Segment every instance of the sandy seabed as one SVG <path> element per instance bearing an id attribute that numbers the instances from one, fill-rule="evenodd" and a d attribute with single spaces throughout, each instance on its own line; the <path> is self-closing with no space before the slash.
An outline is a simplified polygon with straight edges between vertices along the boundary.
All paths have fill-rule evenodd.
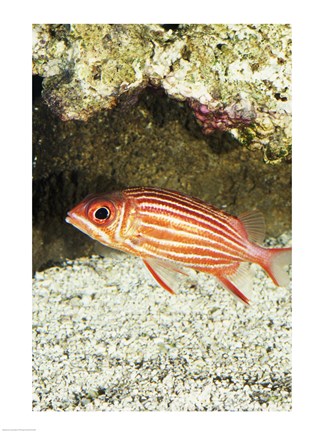
<path id="1" fill-rule="evenodd" d="M 246 308 L 217 283 L 215 278 L 202 273 L 182 279 L 176 295 L 172 296 L 157 285 L 148 274 L 139 258 L 113 252 L 107 257 L 96 256 L 66 262 L 63 267 L 55 267 L 36 273 L 33 282 L 33 410 L 80 411 L 143 410 L 192 411 L 210 410 L 241 411 L 291 411 L 291 284 L 286 288 L 274 286 L 272 282 L 258 266 L 253 265 L 255 272 L 252 306 Z M 277 239 L 267 239 L 268 246 L 291 246 L 291 233 L 285 233 Z"/>

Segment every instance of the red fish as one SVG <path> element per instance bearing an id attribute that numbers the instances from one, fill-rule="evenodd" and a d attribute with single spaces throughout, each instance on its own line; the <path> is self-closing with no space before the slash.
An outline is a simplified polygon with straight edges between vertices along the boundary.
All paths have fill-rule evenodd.
<path id="1" fill-rule="evenodd" d="M 94 239 L 107 246 L 127 252 L 141 257 L 149 271 L 160 285 L 173 294 L 176 272 L 185 274 L 185 267 L 211 274 L 217 278 L 218 282 L 240 299 L 244 304 L 250 304 L 248 289 L 251 285 L 253 277 L 249 271 L 249 263 L 257 263 L 265 270 L 277 286 L 287 285 L 289 278 L 284 266 L 291 264 L 291 248 L 265 248 L 259 245 L 264 239 L 265 228 L 262 214 L 256 210 L 243 214 L 239 218 L 217 209 L 213 206 L 195 198 L 187 196 L 178 192 L 159 188 L 140 187 L 131 188 L 118 192 L 89 195 L 69 212 L 66 221 Z"/>

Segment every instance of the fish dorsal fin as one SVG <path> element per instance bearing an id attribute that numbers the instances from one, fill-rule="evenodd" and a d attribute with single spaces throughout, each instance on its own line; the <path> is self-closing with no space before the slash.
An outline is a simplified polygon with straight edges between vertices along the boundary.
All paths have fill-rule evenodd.
<path id="1" fill-rule="evenodd" d="M 174 290 L 178 285 L 178 273 L 188 276 L 180 267 L 168 261 L 151 258 L 144 258 L 143 261 L 145 265 L 157 283 L 165 289 L 171 294 L 175 294 Z"/>
<path id="2" fill-rule="evenodd" d="M 265 223 L 263 213 L 256 209 L 255 210 L 249 211 L 244 213 L 239 216 L 239 220 L 243 223 L 245 229 L 248 235 L 249 240 L 256 243 L 261 244 L 263 243 L 265 236 Z"/>
<path id="3" fill-rule="evenodd" d="M 251 303 L 252 290 L 253 280 L 253 273 L 250 267 L 250 264 L 246 262 L 243 262 L 239 264 L 238 268 L 235 273 L 231 275 L 226 277 L 222 276 L 216 276 L 222 284 L 226 288 L 238 299 L 245 305 L 250 305 Z"/>

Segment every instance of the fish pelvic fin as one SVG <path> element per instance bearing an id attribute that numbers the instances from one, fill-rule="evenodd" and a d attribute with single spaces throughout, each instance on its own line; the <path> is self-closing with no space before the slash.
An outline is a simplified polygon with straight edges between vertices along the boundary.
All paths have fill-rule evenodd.
<path id="1" fill-rule="evenodd" d="M 250 264 L 246 262 L 241 262 L 238 266 L 234 273 L 229 276 L 219 275 L 215 275 L 219 282 L 232 294 L 246 306 L 251 304 L 252 289 L 253 281 L 253 273 L 250 267 Z"/>
<path id="2" fill-rule="evenodd" d="M 167 291 L 171 294 L 176 294 L 173 288 L 177 288 L 178 282 L 177 277 L 179 273 L 188 276 L 182 269 L 175 265 L 167 261 L 156 259 L 151 258 L 142 259 L 146 267 L 157 283 Z"/>
<path id="3" fill-rule="evenodd" d="M 265 271 L 266 271 L 273 281 L 275 285 L 284 287 L 288 285 L 290 281 L 289 275 L 285 269 L 285 268 L 291 264 L 292 258 L 292 248 L 272 248 L 267 250 L 266 261 L 260 264 Z"/>

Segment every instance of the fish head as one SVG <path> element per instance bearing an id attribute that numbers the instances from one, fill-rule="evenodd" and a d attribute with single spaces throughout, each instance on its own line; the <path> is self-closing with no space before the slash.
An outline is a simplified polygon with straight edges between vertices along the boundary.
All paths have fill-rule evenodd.
<path id="1" fill-rule="evenodd" d="M 104 245 L 114 247 L 116 242 L 116 232 L 124 210 L 125 200 L 120 192 L 114 192 L 116 193 L 93 194 L 89 195 L 67 213 L 66 222 L 72 225 L 92 238 L 104 244 Z"/>

